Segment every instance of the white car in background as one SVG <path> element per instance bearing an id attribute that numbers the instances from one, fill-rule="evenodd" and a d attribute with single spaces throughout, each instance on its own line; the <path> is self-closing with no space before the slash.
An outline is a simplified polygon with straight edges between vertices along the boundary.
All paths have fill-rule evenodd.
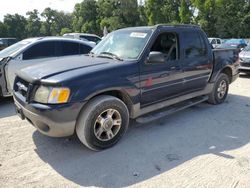
<path id="1" fill-rule="evenodd" d="M 72 38 L 82 40 L 86 42 L 89 42 L 93 44 L 98 44 L 102 39 L 98 36 L 94 34 L 82 33 L 67 33 L 63 35 L 63 37 L 70 38 Z"/>
<path id="2" fill-rule="evenodd" d="M 223 43 L 222 40 L 223 39 L 217 38 L 208 38 L 208 39 L 210 43 L 213 47 L 214 48 L 215 48 Z"/>
<path id="3" fill-rule="evenodd" d="M 33 65 L 41 63 L 45 61 L 52 60 L 65 57 L 66 56 L 73 56 L 84 54 L 88 54 L 92 49 L 96 45 L 85 42 L 81 40 L 71 39 L 60 37 L 41 37 L 39 38 L 32 38 L 23 40 L 1 51 L 0 52 L 0 97 L 11 96 L 12 92 L 13 85 L 16 74 L 17 71 L 23 68 Z"/>

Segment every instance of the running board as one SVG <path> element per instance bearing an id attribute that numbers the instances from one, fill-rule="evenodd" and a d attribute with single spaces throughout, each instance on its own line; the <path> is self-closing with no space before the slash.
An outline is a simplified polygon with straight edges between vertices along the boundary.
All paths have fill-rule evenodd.
<path id="1" fill-rule="evenodd" d="M 198 104 L 204 102 L 208 100 L 208 96 L 200 96 L 202 97 L 198 97 L 187 100 L 173 105 L 156 112 L 153 112 L 142 116 L 136 119 L 136 122 L 141 123 L 147 123 L 164 117 L 172 114 L 179 111 L 183 110 L 187 108 Z"/>

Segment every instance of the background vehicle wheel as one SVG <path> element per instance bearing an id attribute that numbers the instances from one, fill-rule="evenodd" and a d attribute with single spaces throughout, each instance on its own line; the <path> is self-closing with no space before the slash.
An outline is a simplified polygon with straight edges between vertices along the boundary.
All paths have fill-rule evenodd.
<path id="1" fill-rule="evenodd" d="M 125 133 L 128 127 L 129 121 L 129 112 L 125 104 L 119 99 L 112 96 L 103 95 L 95 98 L 91 100 L 81 112 L 78 118 L 76 126 L 76 132 L 81 142 L 89 148 L 93 150 L 100 150 L 105 149 L 111 147 L 116 144 Z"/>
<path id="2" fill-rule="evenodd" d="M 221 73 L 218 78 L 216 82 L 215 83 L 213 90 L 210 94 L 209 97 L 208 102 L 212 104 L 220 104 L 224 102 L 228 94 L 229 84 L 229 79 L 227 75 L 223 73 Z"/>

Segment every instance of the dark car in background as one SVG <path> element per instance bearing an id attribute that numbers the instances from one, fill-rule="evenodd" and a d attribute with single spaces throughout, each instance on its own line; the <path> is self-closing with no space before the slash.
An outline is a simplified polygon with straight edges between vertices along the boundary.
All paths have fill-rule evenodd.
<path id="1" fill-rule="evenodd" d="M 23 40 L 1 51 L 0 52 L 0 96 L 8 96 L 12 94 L 13 85 L 17 70 L 33 65 L 42 63 L 46 60 L 53 60 L 65 57 L 66 56 L 75 56 L 89 53 L 95 45 L 81 40 L 64 38 L 62 37 L 42 37 L 38 38 L 32 38 Z M 60 64 L 56 65 L 60 67 Z M 67 63 L 71 63 L 70 61 Z"/>
<path id="2" fill-rule="evenodd" d="M 239 49 L 240 51 L 246 47 L 247 45 L 246 41 L 243 39 L 232 39 L 228 40 L 224 43 L 216 47 L 216 48 L 225 49 Z"/>
<path id="3" fill-rule="evenodd" d="M 8 47 L 9 46 L 13 45 L 14 44 L 18 41 L 16 38 L 0 38 L 0 50 L 2 50 Z"/>

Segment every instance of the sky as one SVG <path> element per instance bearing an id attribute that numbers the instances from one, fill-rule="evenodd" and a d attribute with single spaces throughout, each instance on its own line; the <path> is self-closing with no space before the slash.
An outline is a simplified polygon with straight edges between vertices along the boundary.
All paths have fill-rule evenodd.
<path id="1" fill-rule="evenodd" d="M 61 10 L 67 12 L 72 12 L 76 3 L 82 2 L 82 0 L 0 0 L 0 21 L 3 21 L 4 17 L 4 15 L 9 14 L 14 14 L 16 13 L 26 16 L 26 12 L 31 10 L 36 9 L 41 13 L 44 9 L 48 7 L 61 11 Z"/>

